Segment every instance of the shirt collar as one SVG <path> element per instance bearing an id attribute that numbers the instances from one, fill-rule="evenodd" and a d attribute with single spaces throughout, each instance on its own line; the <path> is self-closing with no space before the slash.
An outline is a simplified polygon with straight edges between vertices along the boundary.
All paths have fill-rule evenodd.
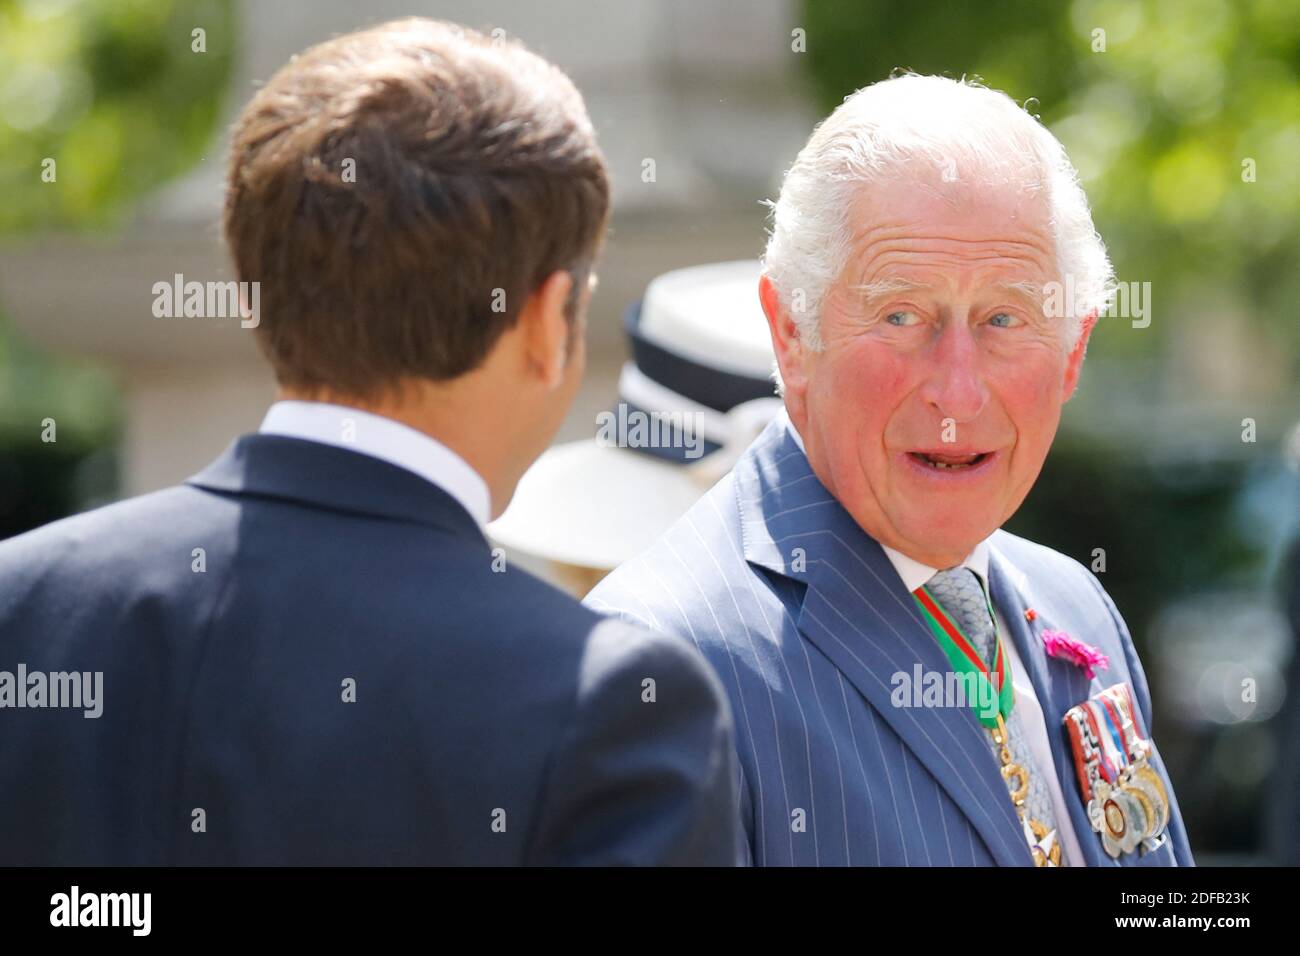
<path id="1" fill-rule="evenodd" d="M 268 410 L 259 432 L 313 441 L 368 455 L 415 473 L 450 494 L 482 528 L 490 518 L 490 495 L 486 482 L 462 457 L 430 436 L 395 420 L 351 407 L 322 402 L 286 400 L 275 402 Z"/>
<path id="2" fill-rule="evenodd" d="M 939 570 L 928 566 L 882 543 L 881 547 L 887 556 L 909 592 L 913 592 L 930 580 Z M 988 586 L 989 544 L 987 538 L 976 546 L 960 565 L 974 571 L 987 595 Z M 791 435 L 802 452 L 806 453 L 802 437 L 784 409 L 779 414 L 785 416 Z"/>
<path id="3" fill-rule="evenodd" d="M 926 583 L 937 573 L 939 569 L 928 566 L 888 546 L 881 544 L 882 548 L 902 580 L 907 590 L 913 592 Z M 959 565 L 970 569 L 976 574 L 986 593 L 988 593 L 988 577 L 989 551 L 988 538 L 979 543 Z"/>

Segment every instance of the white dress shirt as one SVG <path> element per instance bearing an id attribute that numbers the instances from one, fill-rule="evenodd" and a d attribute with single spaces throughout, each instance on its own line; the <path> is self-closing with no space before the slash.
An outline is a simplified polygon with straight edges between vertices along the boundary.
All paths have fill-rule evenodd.
<path id="1" fill-rule="evenodd" d="M 1002 612 L 991 599 L 988 586 L 989 540 L 985 539 L 978 544 L 960 565 L 974 571 L 993 607 L 997 631 L 1010 664 L 1015 707 L 1020 709 L 1025 737 L 1024 745 L 1030 749 L 1034 765 L 1044 778 L 1055 817 L 1057 833 L 1069 866 L 1084 866 L 1084 857 L 1071 822 L 1057 774 L 1042 709 L 1031 681 L 1021 661 Z M 939 570 L 923 564 L 896 550 L 881 544 L 883 550 L 909 592 L 913 592 L 927 582 Z M 791 422 L 790 430 L 801 450 L 806 450 L 797 429 Z"/>
<path id="2" fill-rule="evenodd" d="M 287 400 L 274 402 L 258 430 L 262 433 L 314 441 L 371 456 L 416 474 L 445 491 L 466 509 L 481 529 L 490 518 L 490 495 L 486 482 L 463 458 L 430 436 L 397 421 L 355 408 L 322 402 Z"/>

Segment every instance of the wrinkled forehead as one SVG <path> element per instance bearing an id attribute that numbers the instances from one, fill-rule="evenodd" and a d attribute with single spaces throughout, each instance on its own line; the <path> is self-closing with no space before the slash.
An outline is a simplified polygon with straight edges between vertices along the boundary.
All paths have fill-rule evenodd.
<path id="1" fill-rule="evenodd" d="M 1040 169 L 1030 161 L 1010 159 L 994 163 L 941 157 L 901 160 L 887 174 L 855 190 L 846 212 L 850 239 L 849 257 L 859 275 L 865 267 L 909 260 L 921 262 L 930 256 L 937 261 L 1004 261 L 1010 269 L 1021 259 L 1026 273 L 1043 273 L 1049 279 L 1055 263 L 1055 244 L 1049 195 Z"/>

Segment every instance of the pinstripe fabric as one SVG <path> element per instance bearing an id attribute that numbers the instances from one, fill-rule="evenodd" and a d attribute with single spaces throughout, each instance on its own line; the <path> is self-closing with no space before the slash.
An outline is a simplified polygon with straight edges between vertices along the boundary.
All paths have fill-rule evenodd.
<path id="1" fill-rule="evenodd" d="M 1033 865 L 1013 808 L 978 721 L 966 707 L 899 707 L 891 703 L 894 674 L 948 670 L 948 663 L 881 547 L 864 533 L 814 475 L 783 414 L 755 442 L 730 473 L 650 549 L 612 573 L 586 599 L 591 607 L 693 642 L 709 660 L 728 691 L 736 730 L 740 782 L 737 815 L 747 863 L 766 865 Z M 1123 623 L 1095 579 L 1077 562 L 1000 531 L 992 539 L 989 587 L 1044 708 L 1057 768 L 1088 865 L 1116 865 L 1104 855 L 1083 812 L 1061 722 L 1067 708 L 1113 682 L 1130 680 L 1149 732 L 1150 694 Z M 1041 629 L 1063 629 L 1109 653 L 1112 665 L 1089 683 L 1073 665 L 1044 656 Z M 1169 840 L 1157 851 L 1123 865 L 1190 865 L 1192 861 L 1172 787 L 1157 752 L 1154 762 L 1174 802 Z M 1031 626 L 1022 614 L 1031 599 L 1039 617 Z"/>

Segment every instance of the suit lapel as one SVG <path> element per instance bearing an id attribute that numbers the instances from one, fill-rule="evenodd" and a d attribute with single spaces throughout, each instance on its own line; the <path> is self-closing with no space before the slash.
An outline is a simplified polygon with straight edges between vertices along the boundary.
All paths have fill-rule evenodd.
<path id="1" fill-rule="evenodd" d="M 992 757 L 988 738 L 969 707 L 896 706 L 893 700 L 896 673 L 913 680 L 918 672 L 946 674 L 950 666 L 881 547 L 863 531 L 818 480 L 790 434 L 788 421 L 781 415 L 736 467 L 746 558 L 751 562 L 807 584 L 797 624 L 801 634 L 834 664 L 915 755 L 966 816 L 1000 866 L 1033 864 L 1006 787 Z"/>
<path id="2" fill-rule="evenodd" d="M 1089 866 L 1119 865 L 1105 854 L 1088 818 L 1079 788 L 1064 720 L 1065 712 L 1102 688 L 1099 680 L 1087 678 L 1081 668 L 1070 662 L 1047 656 L 1042 639 L 1043 630 L 1057 629 L 1036 607 L 1033 623 L 1027 620 L 1024 612 L 1033 606 L 1024 575 L 1001 556 L 995 546 L 990 548 L 989 581 L 991 596 L 1006 622 L 1019 656 L 1037 695 L 1043 714 L 1055 768 L 1076 837 Z"/>

